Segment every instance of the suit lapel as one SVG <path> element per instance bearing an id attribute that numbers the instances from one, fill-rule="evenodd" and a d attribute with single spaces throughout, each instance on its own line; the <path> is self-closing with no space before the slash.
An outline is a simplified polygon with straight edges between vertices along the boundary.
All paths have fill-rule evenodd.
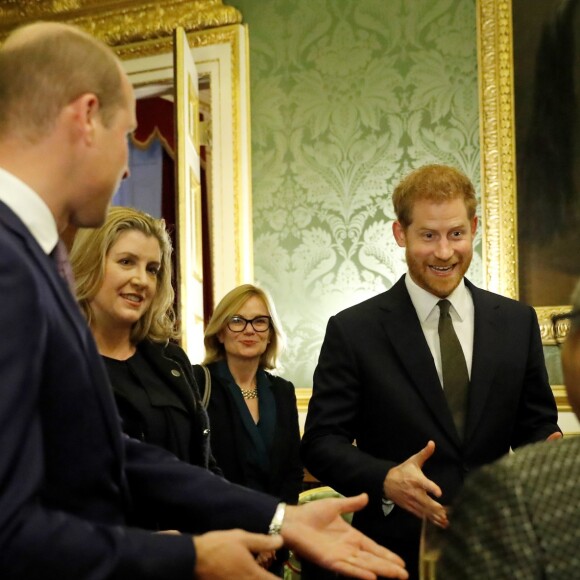
<path id="1" fill-rule="evenodd" d="M 484 409 L 486 401 L 489 396 L 493 377 L 495 375 L 498 363 L 501 359 L 500 353 L 501 343 L 501 313 L 499 305 L 493 298 L 493 294 L 480 290 L 466 279 L 466 283 L 473 296 L 475 317 L 474 322 L 474 338 L 472 368 L 468 404 L 465 438 L 466 442 L 476 430 Z"/>
<path id="2" fill-rule="evenodd" d="M 23 243 L 27 248 L 29 256 L 35 261 L 37 269 L 41 271 L 47 280 L 52 291 L 62 308 L 64 314 L 70 321 L 83 345 L 86 345 L 86 324 L 75 299 L 69 290 L 66 283 L 60 276 L 50 257 L 46 255 L 36 240 L 14 212 L 4 204 L 0 202 L 0 218 L 5 226 L 16 236 L 21 239 Z"/>
<path id="3" fill-rule="evenodd" d="M 415 388 L 424 401 L 426 407 L 440 427 L 457 446 L 461 445 L 436 369 L 431 352 L 428 346 L 419 320 L 402 277 L 391 290 L 384 294 L 384 300 L 381 306 L 382 325 L 386 334 L 402 365 L 410 376 L 412 388 Z"/>

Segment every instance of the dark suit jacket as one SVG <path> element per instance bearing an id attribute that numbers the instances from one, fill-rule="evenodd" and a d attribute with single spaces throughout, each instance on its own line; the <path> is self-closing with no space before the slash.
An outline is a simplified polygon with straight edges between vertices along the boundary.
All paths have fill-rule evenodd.
<path id="1" fill-rule="evenodd" d="M 185 352 L 175 343 L 158 343 L 143 339 L 137 346 L 138 352 L 150 367 L 143 365 L 131 364 L 131 370 L 138 376 L 138 380 L 147 396 L 139 397 L 134 388 L 129 388 L 124 384 L 117 384 L 114 378 L 115 360 L 113 364 L 113 374 L 109 373 L 118 409 L 123 421 L 123 431 L 132 437 L 153 444 L 159 444 L 182 460 L 207 468 L 219 475 L 223 475 L 211 453 L 209 419 L 202 405 L 197 384 L 193 376 L 191 364 Z M 157 379 L 163 381 L 163 387 L 175 395 L 177 399 L 165 398 L 162 393 L 152 387 L 149 372 L 155 371 Z M 178 429 L 184 423 L 171 420 L 173 412 L 181 417 L 188 429 Z M 165 445 L 156 442 L 160 440 L 164 441 Z M 178 409 L 173 407 L 179 403 Z"/>
<path id="2" fill-rule="evenodd" d="M 190 524 L 190 532 L 236 527 L 265 532 L 278 500 L 230 484 L 205 470 L 179 462 L 171 454 L 123 436 L 106 374 L 89 330 L 69 290 L 52 263 L 16 215 L 0 201 L 0 327 L 3 333 L 0 350 L 0 577 L 4 580 L 71 580 L 191 578 L 196 556 L 189 536 L 162 536 L 124 527 L 125 516 L 131 504 L 142 510 L 161 508 L 166 515 L 181 514 Z"/>
<path id="3" fill-rule="evenodd" d="M 492 461 L 526 443 L 542 440 L 558 429 L 556 407 L 547 376 L 537 319 L 533 308 L 475 287 L 466 280 L 475 308 L 473 361 L 464 442 L 459 439 L 436 371 L 435 364 L 402 277 L 389 291 L 346 310 L 330 319 L 314 378 L 313 396 L 310 402 L 302 448 L 304 464 L 321 481 L 348 495 L 363 492 L 370 494 L 369 506 L 354 516 L 353 524 L 387 547 L 391 540 L 417 540 L 421 521 L 396 506 L 386 518 L 381 509 L 383 482 L 388 471 L 422 449 L 430 439 L 435 440 L 436 452 L 424 465 L 424 474 L 443 489 L 442 504 L 449 504 L 461 486 L 465 476 L 472 469 Z"/>
<path id="4" fill-rule="evenodd" d="M 296 504 L 303 480 L 303 470 L 299 455 L 300 437 L 296 398 L 294 386 L 283 378 L 266 373 L 276 405 L 276 427 L 270 450 L 270 478 L 266 491 L 281 498 L 288 503 Z M 227 387 L 212 370 L 215 365 L 208 365 L 212 378 L 211 396 L 208 407 L 211 429 L 211 446 L 217 462 L 228 480 L 243 485 L 248 485 L 248 481 L 244 459 L 246 452 L 243 445 L 246 440 L 245 428 L 238 409 L 231 393 Z M 195 365 L 194 370 L 195 376 L 202 392 L 204 391 L 204 376 L 200 365 Z"/>

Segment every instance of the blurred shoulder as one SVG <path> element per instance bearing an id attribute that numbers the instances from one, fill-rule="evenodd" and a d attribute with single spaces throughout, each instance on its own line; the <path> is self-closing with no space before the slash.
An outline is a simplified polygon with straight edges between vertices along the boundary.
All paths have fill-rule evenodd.
<path id="1" fill-rule="evenodd" d="M 491 481 L 504 485 L 516 486 L 522 489 L 528 497 L 543 495 L 547 491 L 551 494 L 554 489 L 552 484 L 556 481 L 576 481 L 580 474 L 580 437 L 569 437 L 555 441 L 545 441 L 528 445 L 490 465 L 481 468 L 469 481 L 470 485 L 478 485 L 488 486 Z"/>

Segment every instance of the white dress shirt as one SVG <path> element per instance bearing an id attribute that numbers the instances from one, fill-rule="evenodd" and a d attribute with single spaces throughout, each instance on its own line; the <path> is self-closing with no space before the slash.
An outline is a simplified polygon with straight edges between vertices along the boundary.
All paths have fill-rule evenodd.
<path id="1" fill-rule="evenodd" d="M 47 255 L 51 253 L 58 241 L 59 237 L 55 219 L 47 205 L 38 194 L 22 181 L 4 169 L 0 168 L 0 200 L 8 206 L 22 221 Z"/>
<path id="2" fill-rule="evenodd" d="M 405 278 L 405 283 L 411 299 L 417 313 L 426 340 L 433 357 L 441 384 L 443 386 L 442 367 L 438 329 L 440 313 L 438 305 L 440 298 L 428 292 L 416 284 L 408 272 Z M 452 319 L 453 325 L 464 354 L 470 379 L 473 356 L 474 326 L 474 306 L 471 294 L 462 279 L 459 285 L 447 298 L 451 304 L 449 312 Z"/>

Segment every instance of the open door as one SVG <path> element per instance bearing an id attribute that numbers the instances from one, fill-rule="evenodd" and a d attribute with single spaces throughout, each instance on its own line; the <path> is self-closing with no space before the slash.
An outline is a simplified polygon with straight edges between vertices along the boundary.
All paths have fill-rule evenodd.
<path id="1" fill-rule="evenodd" d="M 186 33 L 198 74 L 198 83 L 193 82 L 193 89 L 200 87 L 200 108 L 209 126 L 206 148 L 206 195 L 208 227 L 204 250 L 204 290 L 212 299 L 205 302 L 204 309 L 209 309 L 234 287 L 253 280 L 253 253 L 249 116 L 248 40 L 246 27 L 242 24 Z M 188 178 L 181 163 L 187 148 L 182 141 L 178 152 L 177 141 L 172 138 L 173 162 L 178 156 L 182 180 L 175 202 L 175 227 L 177 308 L 184 336 L 184 346 L 195 363 L 204 355 L 199 315 L 202 298 L 197 298 L 198 309 L 193 308 L 195 292 L 199 294 L 200 282 L 194 280 L 191 247 L 196 241 L 190 236 L 199 236 L 200 228 L 179 227 L 178 222 L 193 223 L 192 193 L 184 185 Z M 188 103 L 186 73 L 178 74 L 175 70 L 177 42 L 174 34 L 167 37 L 126 45 L 117 50 L 138 98 L 171 96 L 176 116 L 181 116 L 176 128 L 180 136 L 187 134 L 185 117 L 189 112 L 189 105 L 174 105 L 177 78 L 181 84 L 177 97 Z M 181 248 L 189 255 L 181 257 Z M 183 43 L 184 57 L 189 57 Z M 175 174 L 176 190 L 178 178 L 176 169 Z M 200 175 L 194 166 L 194 175 Z"/>
<path id="2" fill-rule="evenodd" d="M 183 347 L 192 361 L 200 362 L 204 355 L 203 334 L 204 330 L 202 232 L 200 169 L 199 101 L 198 92 L 198 75 L 184 29 L 180 27 L 174 31 L 174 65 L 176 161 L 176 182 L 178 199 L 183 201 L 177 206 L 177 243 L 179 295 L 178 314 L 181 324 Z"/>

